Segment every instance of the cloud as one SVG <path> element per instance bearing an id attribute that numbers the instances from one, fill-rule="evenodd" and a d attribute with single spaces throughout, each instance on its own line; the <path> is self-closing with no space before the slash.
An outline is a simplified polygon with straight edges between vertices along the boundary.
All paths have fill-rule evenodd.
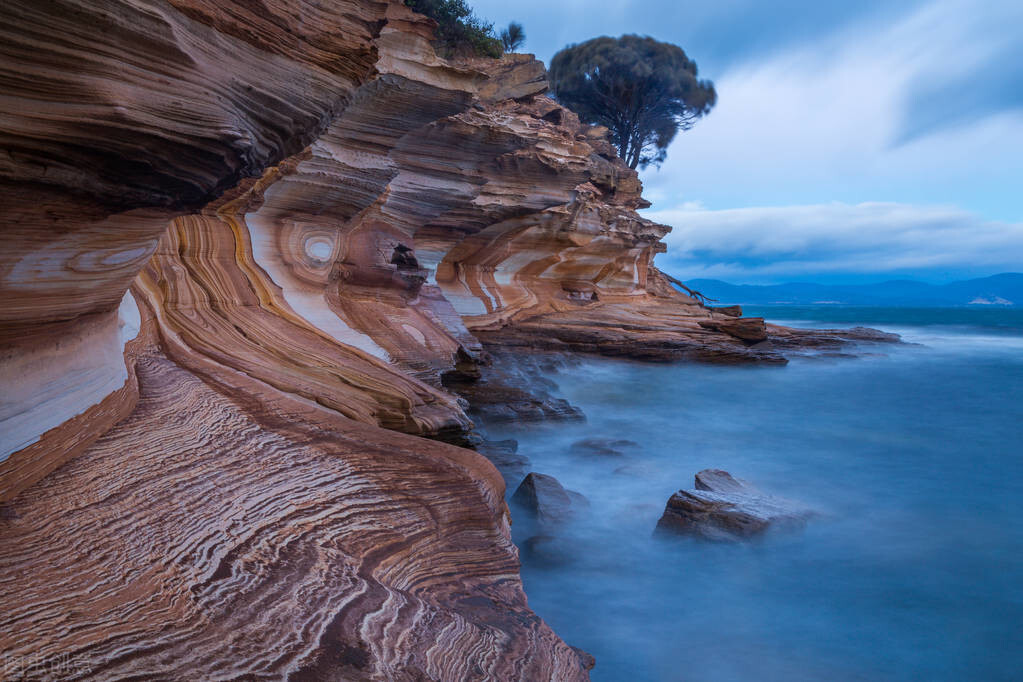
<path id="1" fill-rule="evenodd" d="M 903 9 L 922 0 L 859 0 L 855 2 L 813 2 L 809 0 L 777 0 L 767 3 L 762 0 L 693 0 L 683 3 L 673 0 L 528 0 L 510 3 L 505 0 L 472 0 L 471 4 L 480 16 L 502 27 L 512 20 L 523 22 L 527 35 L 526 49 L 547 60 L 558 50 L 568 45 L 602 35 L 618 36 L 624 33 L 637 33 L 681 45 L 698 63 L 703 73 L 712 78 L 719 76 L 725 67 L 754 53 L 764 54 L 780 46 L 821 34 L 833 27 L 865 15 L 886 15 L 896 4 Z"/>
<path id="2" fill-rule="evenodd" d="M 979 276 L 1008 271 L 1019 271 L 1023 262 L 1023 223 L 993 222 L 954 207 L 873 202 L 853 205 L 840 203 L 717 210 L 677 209 L 647 213 L 649 218 L 675 226 L 666 240 L 670 250 L 658 258 L 658 266 L 680 278 L 717 278 L 739 283 L 775 283 L 795 280 L 828 282 L 874 280 L 896 276 L 914 276 L 941 280 Z"/>
<path id="3" fill-rule="evenodd" d="M 824 280 L 905 276 L 940 280 L 1022 269 L 1020 180 L 1023 176 L 1023 4 L 1015 0 L 868 0 L 852 3 L 823 3 L 806 0 L 696 0 L 682 4 L 674 0 L 526 0 L 512 4 L 498 0 L 472 0 L 479 13 L 502 25 L 512 18 L 525 23 L 529 49 L 547 58 L 563 45 L 603 34 L 641 33 L 679 44 L 700 64 L 702 75 L 715 80 L 720 102 L 707 118 L 675 139 L 662 170 L 644 171 L 645 196 L 655 204 L 649 215 L 676 227 L 667 252 L 657 263 L 682 277 L 717 276 L 742 281 Z"/>
<path id="4" fill-rule="evenodd" d="M 716 79 L 720 100 L 717 108 L 691 131 L 678 136 L 661 171 L 644 172 L 647 195 L 661 209 L 696 199 L 716 208 L 816 203 L 823 201 L 894 201 L 920 204 L 953 203 L 988 216 L 1019 221 L 1018 180 L 1023 174 L 1023 95 L 1011 89 L 1012 96 L 994 96 L 1022 78 L 1018 62 L 1008 59 L 1023 43 L 1023 6 L 1019 3 L 971 3 L 958 0 L 938 0 L 916 8 L 896 20 L 872 16 L 815 39 L 772 54 L 751 56 Z"/>

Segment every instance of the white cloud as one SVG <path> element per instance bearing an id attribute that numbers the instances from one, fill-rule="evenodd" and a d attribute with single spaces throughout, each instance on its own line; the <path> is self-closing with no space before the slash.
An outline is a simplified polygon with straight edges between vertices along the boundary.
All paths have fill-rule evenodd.
<path id="1" fill-rule="evenodd" d="M 837 200 L 852 203 L 883 200 L 926 204 L 953 203 L 984 214 L 1016 221 L 1022 217 L 1015 197 L 1023 170 L 1023 112 L 996 109 L 957 121 L 957 127 L 918 129 L 912 112 L 919 92 L 940 90 L 942 84 L 985 78 L 985 71 L 1011 67 L 997 61 L 1012 42 L 1021 40 L 1023 3 L 972 3 L 961 0 L 937 0 L 889 24 L 861 23 L 774 56 L 753 58 L 715 79 L 720 98 L 717 108 L 692 130 L 677 137 L 661 170 L 644 173 L 647 195 L 658 208 L 671 208 L 685 201 L 701 201 L 712 207 L 800 204 Z M 954 91 L 942 104 L 952 111 L 957 103 Z"/>
<path id="2" fill-rule="evenodd" d="M 659 265 L 675 275 L 687 279 L 708 277 L 740 282 L 773 282 L 791 279 L 835 281 L 869 275 L 913 274 L 940 278 L 976 276 L 1023 269 L 1023 224 L 984 220 L 974 214 L 952 207 L 881 203 L 831 204 L 731 209 L 725 210 L 677 209 L 647 213 L 649 218 L 675 226 L 666 240 L 670 250 L 658 260 Z"/>

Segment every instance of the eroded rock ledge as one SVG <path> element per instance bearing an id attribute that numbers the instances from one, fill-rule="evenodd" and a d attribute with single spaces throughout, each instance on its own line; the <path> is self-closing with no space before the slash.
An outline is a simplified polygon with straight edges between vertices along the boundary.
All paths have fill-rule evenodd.
<path id="1" fill-rule="evenodd" d="M 501 478 L 485 458 L 449 443 L 472 443 L 465 403 L 445 387 L 478 379 L 488 347 L 585 351 L 652 359 L 784 362 L 781 352 L 806 346 L 799 334 L 707 308 L 676 290 L 651 264 L 668 229 L 636 214 L 645 205 L 637 175 L 618 160 L 604 135 L 546 97 L 543 65 L 526 55 L 453 64 L 437 58 L 430 45 L 433 23 L 395 2 L 364 0 L 51 0 L 8 0 L 0 6 L 0 192 L 4 248 L 0 255 L 0 546 L 0 651 L 24 661 L 73 661 L 72 677 L 172 679 L 234 677 L 317 679 L 584 679 L 592 659 L 569 647 L 529 610 L 519 580 Z"/>

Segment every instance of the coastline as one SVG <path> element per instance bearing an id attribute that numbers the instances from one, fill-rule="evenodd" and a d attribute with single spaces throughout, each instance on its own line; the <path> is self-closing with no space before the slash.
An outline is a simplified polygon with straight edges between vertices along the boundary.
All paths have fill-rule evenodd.
<path id="1" fill-rule="evenodd" d="M 493 425 L 487 435 L 500 441 L 515 440 L 521 471 L 547 474 L 590 500 L 578 517 L 541 534 L 519 521 L 511 527 L 523 561 L 522 576 L 531 607 L 568 641 L 596 656 L 593 680 L 668 680 L 695 677 L 714 679 L 901 679 L 916 674 L 939 680 L 1006 678 L 1019 662 L 1016 630 L 1019 564 L 1013 552 L 1023 547 L 1020 507 L 1013 491 L 1023 473 L 1013 447 L 1019 436 L 1019 351 L 1023 330 L 991 335 L 986 327 L 941 327 L 945 311 L 937 310 L 926 325 L 909 315 L 896 329 L 906 342 L 852 358 L 800 357 L 784 368 L 646 363 L 593 357 L 553 377 L 562 389 L 556 394 L 581 408 L 588 420 L 550 425 Z M 692 475 L 705 468 L 722 468 L 774 495 L 805 503 L 821 514 L 798 530 L 779 529 L 761 538 L 737 544 L 652 536 L 667 499 L 677 490 L 692 487 Z M 891 309 L 855 321 L 870 326 L 899 312 Z M 848 311 L 831 311 L 813 324 L 827 328 Z M 688 652 L 682 666 L 676 652 Z"/>
<path id="2" fill-rule="evenodd" d="M 806 354 L 844 357 L 860 342 L 890 344 L 898 339 L 871 331 L 793 330 L 706 306 L 674 288 L 652 263 L 669 228 L 646 220 L 639 177 L 618 158 L 605 129 L 590 127 L 548 97 L 543 65 L 528 54 L 493 60 L 445 61 L 431 47 L 434 24 L 398 2 L 333 1 L 328 12 L 295 0 L 256 10 L 227 11 L 217 3 L 103 0 L 72 23 L 59 8 L 14 0 L 4 7 L 23 52 L 3 68 L 40 77 L 11 90 L 21 152 L 5 169 L 2 223 L 11 238 L 1 264 L 0 374 L 9 390 L 0 426 L 21 420 L 18 441 L 0 464 L 0 568 L 6 580 L 0 611 L 6 615 L 0 650 L 20 661 L 75 661 L 71 677 L 176 679 L 217 675 L 365 679 L 586 679 L 592 658 L 573 649 L 529 609 L 521 582 L 502 480 L 488 460 L 463 446 L 482 446 L 469 414 L 475 385 L 512 419 L 579 415 L 544 389 L 542 360 L 523 374 L 494 375 L 489 356 L 525 348 L 655 360 L 774 366 Z M 82 76 L 82 63 L 117 77 L 118 89 Z M 68 53 L 56 44 L 68 36 L 84 48 Z"/>

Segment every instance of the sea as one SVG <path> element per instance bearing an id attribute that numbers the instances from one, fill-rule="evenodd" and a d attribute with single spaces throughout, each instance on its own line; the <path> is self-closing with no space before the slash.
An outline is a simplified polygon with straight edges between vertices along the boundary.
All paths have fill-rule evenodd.
<path id="1" fill-rule="evenodd" d="M 488 437 L 516 439 L 531 471 L 550 474 L 590 503 L 539 548 L 527 542 L 536 529 L 513 518 L 513 537 L 520 549 L 523 581 L 530 606 L 567 642 L 594 655 L 593 681 L 938 681 L 1023 680 L 1023 310 L 1007 308 L 910 309 L 826 306 L 748 307 L 745 314 L 796 327 L 827 328 L 862 325 L 902 334 L 904 346 L 861 346 L 856 358 L 800 357 L 783 367 L 743 367 L 588 360 L 553 377 L 562 396 L 583 410 L 586 422 L 489 427 Z M 729 544 L 655 535 L 654 529 L 672 492 L 693 486 L 693 474 L 705 468 L 723 469 L 771 494 L 800 502 L 820 512 L 805 528 L 779 530 L 747 542 Z M 626 441 L 617 455 L 586 454 L 572 444 L 592 438 Z"/>

